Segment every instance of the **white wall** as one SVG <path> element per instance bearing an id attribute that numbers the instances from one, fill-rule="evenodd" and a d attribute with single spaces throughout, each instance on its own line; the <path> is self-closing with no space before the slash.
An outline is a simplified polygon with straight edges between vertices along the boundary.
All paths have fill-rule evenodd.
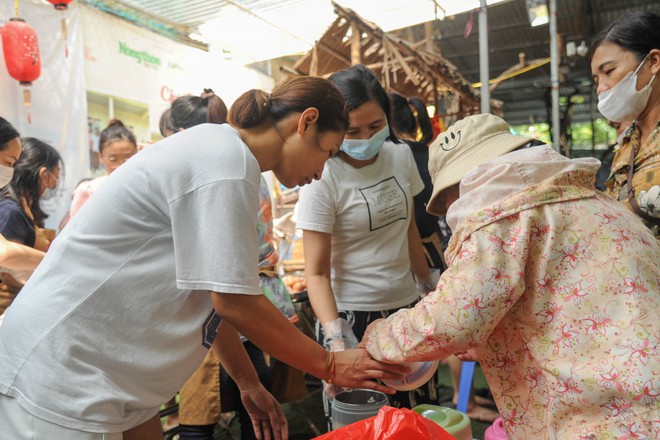
<path id="1" fill-rule="evenodd" d="M 3 56 L 0 52 L 0 115 L 9 120 L 23 136 L 37 137 L 53 145 L 62 154 L 65 166 L 65 181 L 59 197 L 44 204 L 44 209 L 51 214 L 46 226 L 54 228 L 68 209 L 72 188 L 83 178 L 91 175 L 87 115 L 99 118 L 106 127 L 109 116 L 98 104 L 90 103 L 88 109 L 87 90 L 136 102 L 145 103 L 148 111 L 140 115 L 115 109 L 115 116 L 135 127 L 138 140 L 150 140 L 153 133 L 158 133 L 158 122 L 161 114 L 177 96 L 188 94 L 200 94 L 203 88 L 212 88 L 229 106 L 241 93 L 253 87 L 269 91 L 273 88 L 273 79 L 258 72 L 226 61 L 219 52 L 207 52 L 183 45 L 77 2 L 72 2 L 64 15 L 68 24 L 68 57 L 66 57 L 60 27 L 61 13 L 45 0 L 21 0 L 19 4 L 19 15 L 37 31 L 41 55 L 42 73 L 32 87 L 31 125 L 22 101 L 23 86 L 8 75 Z M 3 0 L 0 4 L 0 27 L 14 15 L 13 2 Z"/>
<path id="2" fill-rule="evenodd" d="M 61 37 L 60 21 L 62 14 L 49 3 L 35 0 L 29 1 L 19 1 L 19 16 L 37 31 L 41 58 L 41 75 L 31 86 L 32 104 L 30 109 L 31 119 L 29 124 L 22 96 L 24 87 L 8 75 L 4 54 L 0 54 L 0 114 L 12 123 L 22 135 L 40 138 L 55 147 L 62 155 L 65 166 L 65 179 L 58 197 L 44 203 L 43 208 L 51 215 L 46 224 L 54 229 L 68 208 L 71 188 L 87 173 L 88 159 L 87 152 L 86 87 L 84 71 L 81 14 L 75 1 L 64 14 L 68 24 L 68 57 L 65 57 L 64 43 Z M 13 2 L 3 0 L 0 4 L 0 25 L 4 25 L 14 14 Z"/>

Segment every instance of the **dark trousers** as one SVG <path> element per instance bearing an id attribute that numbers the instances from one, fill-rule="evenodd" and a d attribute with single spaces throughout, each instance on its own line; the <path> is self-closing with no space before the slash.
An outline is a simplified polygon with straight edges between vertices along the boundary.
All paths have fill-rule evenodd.
<path id="1" fill-rule="evenodd" d="M 239 388 L 222 367 L 220 370 L 220 384 L 223 404 L 230 400 L 231 406 L 236 410 L 241 428 L 241 440 L 256 440 L 256 438 L 251 420 L 240 398 L 240 392 Z M 266 362 L 263 351 L 250 342 L 246 340 L 244 347 L 259 377 L 260 381 L 268 391 L 271 389 L 273 367 L 275 360 L 272 358 L 270 367 Z M 182 440 L 214 440 L 214 434 L 215 424 L 209 425 L 180 425 L 179 437 Z"/>
<path id="2" fill-rule="evenodd" d="M 237 385 L 224 369 L 221 369 L 221 393 L 227 393 L 233 397 L 233 403 L 236 410 L 241 427 L 241 440 L 257 440 L 252 426 L 252 422 L 244 406 L 240 397 L 240 392 Z M 248 340 L 244 344 L 246 351 L 258 375 L 260 381 L 267 390 L 271 390 L 273 370 L 275 359 L 271 358 L 271 365 L 267 364 L 263 351 Z"/>

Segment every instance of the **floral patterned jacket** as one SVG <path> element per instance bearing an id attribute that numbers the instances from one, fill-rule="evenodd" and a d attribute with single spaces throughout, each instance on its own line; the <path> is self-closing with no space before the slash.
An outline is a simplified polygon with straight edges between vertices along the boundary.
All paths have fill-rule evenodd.
<path id="1" fill-rule="evenodd" d="M 411 309 L 400 311 L 377 324 L 367 336 L 367 349 L 376 359 L 396 362 L 437 359 L 474 347 L 511 439 L 599 439 L 658 438 L 660 430 L 660 361 L 659 357 L 660 245 L 637 217 L 622 204 L 592 188 L 598 164 L 594 159 L 569 160 L 545 146 L 510 153 L 483 165 L 466 176 L 461 183 L 461 198 L 450 207 L 447 219 L 454 233 L 445 255 L 450 269 L 443 273 L 436 290 Z"/>

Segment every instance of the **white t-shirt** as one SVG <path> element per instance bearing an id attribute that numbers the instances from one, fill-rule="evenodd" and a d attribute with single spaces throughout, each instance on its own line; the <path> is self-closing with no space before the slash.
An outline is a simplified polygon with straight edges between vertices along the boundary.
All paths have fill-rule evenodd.
<path id="1" fill-rule="evenodd" d="M 331 283 L 339 310 L 369 311 L 389 310 L 409 304 L 419 297 L 411 271 L 408 244 L 408 232 L 414 195 L 422 191 L 424 186 L 408 145 L 385 142 L 375 162 L 359 169 L 353 167 L 339 158 L 333 158 L 327 162 L 321 179 L 301 188 L 299 198 L 297 214 L 297 228 L 332 234 L 331 243 Z"/>
<path id="2" fill-rule="evenodd" d="M 138 425 L 156 414 L 160 405 L 172 397 L 202 361 L 216 333 L 220 317 L 214 314 L 209 291 L 242 294 L 261 294 L 257 273 L 258 243 L 256 228 L 260 174 L 259 164 L 232 126 L 204 124 L 173 135 L 136 155 L 110 175 L 54 241 L 45 258 L 11 306 L 0 329 L 0 393 L 14 396 L 27 411 L 51 422 L 83 431 L 116 432 Z"/>

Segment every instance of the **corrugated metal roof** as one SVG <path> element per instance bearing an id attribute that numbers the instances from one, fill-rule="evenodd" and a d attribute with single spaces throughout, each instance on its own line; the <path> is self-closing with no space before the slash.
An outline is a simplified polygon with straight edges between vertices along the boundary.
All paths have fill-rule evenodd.
<path id="1" fill-rule="evenodd" d="M 519 62 L 519 52 L 524 52 L 527 61 L 550 57 L 549 26 L 530 27 L 524 0 L 513 0 L 488 8 L 489 38 L 489 78 L 495 78 Z M 557 0 L 557 29 L 563 44 L 574 41 L 578 46 L 583 40 L 587 46 L 598 31 L 611 22 L 630 12 L 641 10 L 650 10 L 660 14 L 660 3 L 656 0 Z M 503 82 L 491 93 L 491 98 L 501 100 L 504 104 L 503 109 L 504 117 L 514 125 L 535 122 L 547 122 L 550 118 L 550 64 L 544 66 Z M 475 15 L 471 36 L 464 38 L 464 31 L 471 15 L 467 13 L 434 23 L 437 33 L 436 42 L 443 56 L 453 62 L 467 79 L 475 83 L 480 81 L 478 27 Z M 570 106 L 572 122 L 584 122 L 598 116 L 595 106 L 596 98 L 586 58 L 579 56 L 567 57 L 564 51 L 559 69 L 565 80 L 560 84 L 560 96 L 567 98 L 575 93 L 583 97 L 582 103 Z M 570 108 L 564 105 L 561 112 Z"/>
<path id="2" fill-rule="evenodd" d="M 274 45 L 274 35 L 288 34 L 290 44 L 296 43 L 301 52 L 311 49 L 315 39 L 320 37 L 333 21 L 319 21 L 326 7 L 332 10 L 329 0 L 79 0 L 84 3 L 114 14 L 179 41 L 201 47 L 205 45 L 190 37 L 211 22 L 214 31 L 229 33 L 225 41 L 247 40 L 247 48 L 263 54 Z M 493 79 L 519 62 L 519 53 L 524 52 L 527 62 L 550 57 L 548 25 L 532 28 L 529 23 L 525 0 L 506 0 L 488 8 L 489 36 L 489 77 Z M 587 43 L 604 26 L 626 13 L 637 10 L 650 10 L 660 13 L 660 2 L 656 0 L 557 0 L 557 25 L 564 42 Z M 549 103 L 550 65 L 544 66 L 503 82 L 493 92 L 491 97 L 503 101 L 505 118 L 512 124 L 549 120 Z M 434 42 L 443 57 L 452 62 L 469 82 L 479 82 L 478 13 L 462 13 L 433 22 Z M 577 56 L 569 58 L 564 56 L 560 70 L 565 77 L 560 90 L 562 97 L 578 94 L 583 96 L 582 103 L 572 106 L 573 121 L 586 121 L 595 115 L 594 95 L 589 68 L 584 57 Z M 412 8 L 424 10 L 427 15 L 433 16 L 435 4 L 444 5 L 449 9 L 473 0 L 399 0 L 391 3 L 352 0 L 356 4 L 371 4 L 397 12 Z M 412 42 L 424 39 L 424 25 L 418 25 L 396 32 L 400 36 Z M 472 16 L 472 32 L 466 39 L 463 33 Z M 369 14 L 356 9 L 365 19 L 370 19 Z"/>

